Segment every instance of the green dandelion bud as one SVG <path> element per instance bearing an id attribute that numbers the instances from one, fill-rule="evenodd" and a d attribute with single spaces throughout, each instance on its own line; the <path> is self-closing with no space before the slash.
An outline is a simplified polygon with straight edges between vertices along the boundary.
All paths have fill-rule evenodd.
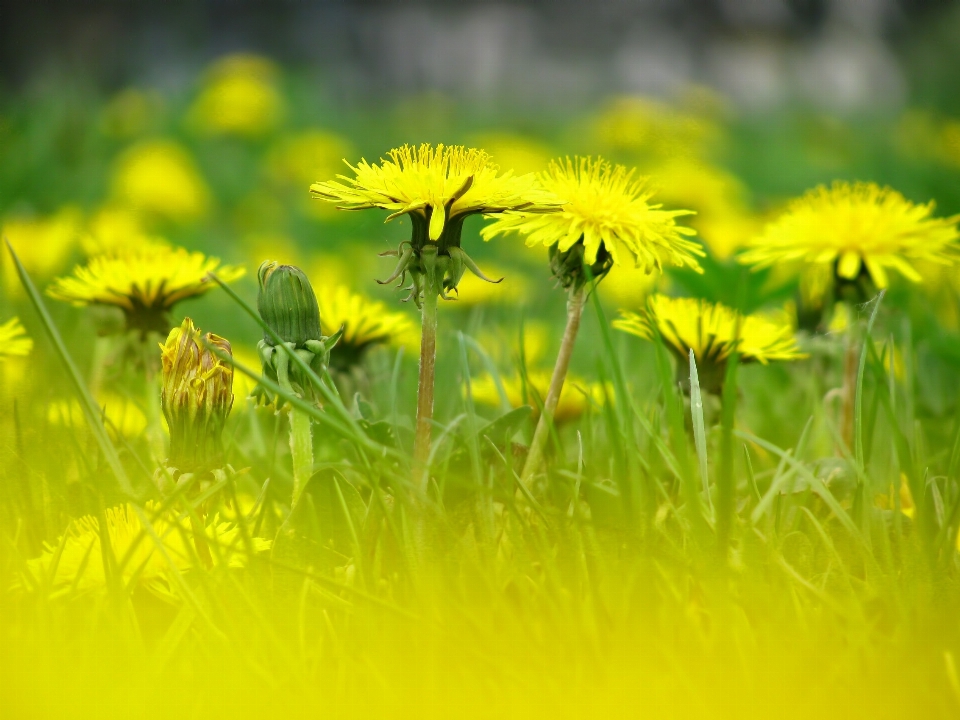
<path id="1" fill-rule="evenodd" d="M 320 315 L 317 300 L 309 280 L 300 268 L 290 265 L 281 265 L 274 261 L 266 261 L 260 267 L 258 274 L 259 283 L 258 310 L 262 318 L 285 343 L 292 343 L 298 347 L 305 347 L 308 340 L 317 341 L 321 340 Z M 269 334 L 265 334 L 264 342 L 272 347 L 275 343 Z"/>
<path id="2" fill-rule="evenodd" d="M 233 403 L 233 368 L 210 348 L 232 357 L 231 345 L 226 339 L 210 333 L 202 334 L 193 324 L 191 318 L 186 318 L 181 326 L 172 330 L 161 348 L 162 376 L 161 407 L 169 428 L 170 440 L 169 465 L 183 473 L 195 473 L 223 467 L 222 433 Z"/>

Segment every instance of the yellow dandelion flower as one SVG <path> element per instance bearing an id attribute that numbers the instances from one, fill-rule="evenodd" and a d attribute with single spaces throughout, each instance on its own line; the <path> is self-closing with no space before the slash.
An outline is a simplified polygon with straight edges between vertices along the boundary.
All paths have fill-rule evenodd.
<path id="1" fill-rule="evenodd" d="M 690 298 L 674 298 L 660 294 L 649 297 L 646 311 L 639 313 L 621 311 L 621 317 L 613 323 L 615 328 L 648 340 L 653 338 L 653 323 L 667 345 L 682 359 L 686 359 L 691 348 L 699 364 L 719 364 L 724 362 L 736 347 L 739 351 L 741 362 L 758 362 L 762 364 L 779 360 L 788 361 L 807 357 L 799 350 L 792 325 L 785 318 L 758 314 L 743 315 L 721 304 Z"/>
<path id="2" fill-rule="evenodd" d="M 276 67 L 269 59 L 249 54 L 235 54 L 220 59 L 208 69 L 199 94 L 189 112 L 189 121 L 202 133 L 257 137 L 274 129 L 281 121 L 285 111 L 283 98 L 276 82 L 278 72 Z"/>
<path id="3" fill-rule="evenodd" d="M 528 245 L 555 246 L 563 254 L 580 242 L 584 248 L 583 261 L 590 265 L 608 263 L 641 268 L 649 272 L 666 264 L 700 269 L 695 257 L 704 255 L 699 245 L 684 237 L 695 234 L 693 230 L 676 224 L 675 218 L 691 214 L 686 210 L 663 210 L 661 205 L 650 203 L 652 195 L 645 178 L 636 178 L 633 172 L 620 165 L 613 166 L 599 158 L 568 159 L 561 161 L 553 161 L 546 172 L 538 175 L 543 187 L 566 202 L 559 212 L 546 214 L 528 212 L 524 210 L 509 212 L 482 229 L 482 236 L 486 239 L 511 231 L 525 235 Z"/>
<path id="4" fill-rule="evenodd" d="M 661 101 L 643 97 L 623 97 L 615 100 L 598 116 L 594 123 L 594 131 L 599 141 L 609 148 L 658 158 L 703 155 L 722 138 L 722 129 L 713 119 L 702 113 L 692 112 Z"/>
<path id="5" fill-rule="evenodd" d="M 12 217 L 5 219 L 0 235 L 9 240 L 25 269 L 33 276 L 48 277 L 59 270 L 68 258 L 82 234 L 83 214 L 79 207 L 71 205 L 60 209 L 52 215 L 34 218 L 22 217 Z M 5 250 L 3 254 L 4 279 L 8 294 L 21 292 L 19 278 L 14 264 Z"/>
<path id="6" fill-rule="evenodd" d="M 20 357 L 28 355 L 33 347 L 33 340 L 28 336 L 19 318 L 15 317 L 0 325 L 0 361 L 10 357 Z"/>
<path id="7" fill-rule="evenodd" d="M 493 132 L 482 134 L 474 138 L 478 147 L 483 147 L 494 158 L 500 166 L 510 168 L 520 175 L 537 172 L 546 167 L 553 154 L 549 148 L 533 138 L 502 132 Z"/>
<path id="8" fill-rule="evenodd" d="M 601 297 L 618 306 L 640 306 L 649 295 L 658 291 L 665 291 L 669 284 L 667 276 L 648 273 L 640 268 L 627 268 L 620 266 L 614 266 L 597 289 Z"/>
<path id="9" fill-rule="evenodd" d="M 762 234 L 749 243 L 750 249 L 740 256 L 740 261 L 758 268 L 789 264 L 814 267 L 822 273 L 833 274 L 842 281 L 855 281 L 865 273 L 878 288 L 888 287 L 888 271 L 893 270 L 914 283 L 923 280 L 915 264 L 924 261 L 941 265 L 951 265 L 957 256 L 958 217 L 932 218 L 934 203 L 916 204 L 908 201 L 898 191 L 871 183 L 836 182 L 832 187 L 819 186 L 791 202 L 780 217 L 767 225 Z"/>
<path id="10" fill-rule="evenodd" d="M 107 428 L 117 436 L 125 438 L 137 438 L 143 433 L 147 425 L 146 415 L 141 407 L 127 397 L 112 393 L 100 393 L 96 400 L 99 411 L 102 412 Z M 50 402 L 47 408 L 47 420 L 50 425 L 68 428 L 75 430 L 86 430 L 87 421 L 79 401 L 75 399 L 63 399 Z"/>
<path id="11" fill-rule="evenodd" d="M 166 334 L 169 329 L 167 314 L 176 303 L 184 299 L 201 295 L 217 285 L 208 277 L 213 271 L 227 283 L 244 275 L 244 268 L 237 266 L 221 265 L 220 260 L 200 253 L 162 245 L 144 247 L 132 253 L 117 256 L 103 255 L 94 257 L 84 266 L 77 267 L 72 276 L 59 278 L 47 289 L 50 296 L 77 306 L 102 305 L 119 307 L 126 315 L 128 328 L 144 332 L 152 330 Z"/>
<path id="12" fill-rule="evenodd" d="M 121 254 L 151 244 L 162 244 L 162 240 L 148 232 L 145 221 L 141 214 L 132 208 L 113 205 L 106 205 L 97 210 L 87 222 L 86 232 L 81 238 L 81 246 L 86 255 L 111 254 Z"/>
<path id="13" fill-rule="evenodd" d="M 575 377 L 568 377 L 553 416 L 554 422 L 561 423 L 575 419 L 583 415 L 590 405 L 602 405 L 608 395 L 612 398 L 612 389 L 600 383 L 589 383 Z M 527 373 L 527 383 L 525 384 L 519 374 L 500 378 L 500 384 L 510 407 L 515 408 L 525 405 L 533 406 L 535 416 L 537 406 L 543 402 L 550 384 L 551 374 L 546 371 L 534 370 Z M 486 374 L 470 381 L 471 394 L 475 403 L 490 407 L 502 407 L 504 399 L 500 389 L 491 374 Z"/>
<path id="14" fill-rule="evenodd" d="M 343 328 L 343 334 L 331 353 L 331 364 L 338 369 L 345 370 L 359 363 L 367 349 L 380 344 L 402 344 L 405 338 L 415 334 L 415 325 L 406 314 L 389 311 L 384 303 L 373 300 L 342 285 L 325 284 L 320 286 L 317 297 L 320 313 L 322 334 L 329 336 Z"/>
<path id="15" fill-rule="evenodd" d="M 45 580 L 54 595 L 104 592 L 107 588 L 101 543 L 101 528 L 96 516 L 84 516 L 72 522 L 62 539 L 56 543 L 46 545 L 43 555 L 26 563 L 34 581 Z M 132 506 L 122 505 L 104 511 L 111 552 L 116 560 L 120 578 L 126 588 L 133 583 L 162 599 L 172 602 L 179 602 L 178 590 L 169 565 L 144 527 Z M 162 512 L 156 503 L 147 503 L 145 512 L 171 561 L 180 572 L 193 570 L 196 554 L 192 551 L 193 533 L 188 518 L 179 517 L 170 511 Z M 231 568 L 243 568 L 248 562 L 236 525 L 215 518 L 205 528 L 208 544 L 220 550 L 211 554 L 216 564 Z M 252 538 L 254 552 L 261 552 L 270 548 L 271 541 L 260 538 Z"/>
<path id="16" fill-rule="evenodd" d="M 554 208 L 560 202 L 540 188 L 532 175 L 514 176 L 511 170 L 502 174 L 485 151 L 467 147 L 423 144 L 418 147 L 406 145 L 388 152 L 389 160 L 382 159 L 379 165 L 362 160 L 356 166 L 348 165 L 356 177 L 338 176 L 343 182 L 334 181 L 315 183 L 309 188 L 315 197 L 337 203 L 340 208 L 351 210 L 379 208 L 391 211 L 390 219 L 406 214 L 428 229 L 428 240 L 437 242 L 448 225 L 456 225 L 471 214 L 492 214 L 521 209 L 531 213 Z"/>
<path id="17" fill-rule="evenodd" d="M 277 180 L 299 185 L 309 185 L 318 177 L 334 176 L 342 166 L 342 159 L 352 153 L 352 145 L 347 139 L 329 131 L 318 129 L 313 129 L 282 137 L 269 151 L 266 160 L 268 171 Z"/>
<path id="18" fill-rule="evenodd" d="M 187 150 L 175 142 L 166 140 L 149 140 L 134 145 L 122 153 L 117 162 L 112 179 L 112 194 L 116 201 L 145 213 L 177 221 L 188 221 L 203 216 L 210 203 L 210 192 L 198 168 Z"/>

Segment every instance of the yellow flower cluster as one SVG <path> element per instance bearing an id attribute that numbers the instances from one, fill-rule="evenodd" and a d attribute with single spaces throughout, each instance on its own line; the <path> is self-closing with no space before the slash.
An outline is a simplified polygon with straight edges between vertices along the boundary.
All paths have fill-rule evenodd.
<path id="1" fill-rule="evenodd" d="M 743 315 L 723 305 L 692 298 L 674 298 L 660 294 L 649 297 L 647 309 L 640 313 L 621 311 L 621 317 L 612 324 L 618 329 L 650 341 L 654 334 L 654 325 L 666 344 L 683 360 L 691 348 L 698 362 L 722 363 L 737 347 L 742 362 L 756 361 L 766 365 L 769 361 L 801 359 L 806 356 L 799 350 L 792 325 L 782 319 L 757 314 Z"/>
<path id="2" fill-rule="evenodd" d="M 41 556 L 28 562 L 28 569 L 34 581 L 45 581 L 53 594 L 104 592 L 108 586 L 101 544 L 101 529 L 96 516 L 84 516 L 73 522 L 57 544 L 48 544 Z M 118 564 L 117 570 L 124 586 L 131 587 L 134 583 L 162 599 L 172 602 L 180 601 L 170 565 L 146 530 L 132 506 L 123 505 L 105 510 L 106 530 L 112 554 Z M 193 533 L 189 520 L 163 510 L 155 503 L 148 503 L 144 510 L 169 559 L 178 571 L 188 571 L 195 567 L 196 554 L 192 547 Z M 211 556 L 217 565 L 233 568 L 243 568 L 248 562 L 236 525 L 215 518 L 205 528 L 207 544 L 218 548 Z M 252 538 L 253 550 L 257 553 L 270 549 L 271 541 L 260 538 Z"/>
<path id="3" fill-rule="evenodd" d="M 429 240 L 438 241 L 447 223 L 474 214 L 488 214 L 523 209 L 527 212 L 541 212 L 551 210 L 560 204 L 556 198 L 542 189 L 532 175 L 514 176 L 511 171 L 502 174 L 486 152 L 467 147 L 423 144 L 418 147 L 408 145 L 389 151 L 389 158 L 373 164 L 362 159 L 356 166 L 348 165 L 356 177 L 338 176 L 343 182 L 334 181 L 314 183 L 309 189 L 315 197 L 335 203 L 342 209 L 353 210 L 379 208 L 392 211 L 387 220 L 406 214 L 418 217 L 427 223 Z"/>
<path id="4" fill-rule="evenodd" d="M 415 334 L 414 324 L 406 314 L 389 311 L 384 303 L 375 301 L 344 286 L 327 283 L 320 286 L 317 297 L 320 313 L 322 334 L 329 336 L 334 334 L 342 327 L 344 332 L 333 352 L 337 353 L 338 348 L 346 346 L 357 352 L 371 345 L 378 344 L 403 343 Z"/>
<path id="5" fill-rule="evenodd" d="M 831 187 L 819 186 L 789 204 L 783 214 L 767 226 L 761 235 L 750 242 L 750 249 L 740 256 L 740 261 L 758 268 L 784 264 L 799 264 L 825 278 L 834 273 L 844 280 L 855 280 L 864 269 L 879 288 L 889 285 L 888 271 L 893 270 L 915 283 L 923 279 L 916 266 L 920 261 L 941 265 L 953 264 L 958 255 L 958 217 L 932 218 L 933 203 L 915 204 L 893 189 L 872 183 L 837 182 Z"/>
<path id="6" fill-rule="evenodd" d="M 676 218 L 691 213 L 685 210 L 663 210 L 660 204 L 650 204 L 652 194 L 645 178 L 637 178 L 623 166 L 613 166 L 599 158 L 568 159 L 551 162 L 548 170 L 538 176 L 543 188 L 564 202 L 559 212 L 544 214 L 521 209 L 506 213 L 481 230 L 485 240 L 512 231 L 525 236 L 527 245 L 557 246 L 558 251 L 567 252 L 577 243 L 583 242 L 585 262 L 593 266 L 602 250 L 609 254 L 615 264 L 641 268 L 648 272 L 662 269 L 664 264 L 699 269 L 696 257 L 704 255 L 699 245 L 685 237 L 694 234 L 693 230 L 676 224 Z"/>

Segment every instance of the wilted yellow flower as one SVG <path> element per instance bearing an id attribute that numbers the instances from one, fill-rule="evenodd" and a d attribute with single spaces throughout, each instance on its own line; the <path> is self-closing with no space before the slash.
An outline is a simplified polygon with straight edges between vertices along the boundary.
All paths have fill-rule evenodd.
<path id="1" fill-rule="evenodd" d="M 52 215 L 37 218 L 13 217 L 5 219 L 0 235 L 9 240 L 25 269 L 33 276 L 49 276 L 59 270 L 75 246 L 82 233 L 83 214 L 79 207 L 71 205 L 62 208 Z M 8 292 L 19 293 L 20 283 L 15 266 L 8 253 L 3 251 L 4 279 Z"/>
<path id="2" fill-rule="evenodd" d="M 8 357 L 25 356 L 29 354 L 33 347 L 33 340 L 28 336 L 19 318 L 15 317 L 0 325 L 0 362 Z"/>
<path id="3" fill-rule="evenodd" d="M 864 273 L 881 289 L 889 284 L 888 271 L 893 269 L 914 283 L 923 280 L 915 264 L 924 261 L 941 265 L 951 265 L 957 256 L 958 217 L 932 218 L 934 203 L 914 204 L 893 189 L 870 183 L 837 182 L 830 188 L 821 185 L 791 202 L 781 216 L 769 224 L 761 235 L 749 243 L 750 249 L 740 256 L 740 261 L 758 268 L 789 264 L 809 267 L 823 276 L 834 275 L 842 280 L 854 281 Z"/>
<path id="4" fill-rule="evenodd" d="M 232 366 L 215 354 L 210 347 L 232 358 L 232 348 L 227 340 L 211 333 L 201 334 L 190 318 L 185 318 L 181 326 L 171 330 L 165 343 L 161 344 L 161 406 L 170 434 L 169 465 L 183 472 L 197 472 L 203 469 L 220 468 L 223 463 L 222 431 L 234 401 L 233 386 L 234 371 Z"/>
<path id="5" fill-rule="evenodd" d="M 170 140 L 149 140 L 134 145 L 123 152 L 118 159 L 112 178 L 112 194 L 116 201 L 145 213 L 179 221 L 192 220 L 204 215 L 210 203 L 210 192 L 198 168 L 189 153 L 180 145 Z"/>
<path id="6" fill-rule="evenodd" d="M 86 231 L 81 239 L 81 246 L 87 255 L 128 253 L 150 244 L 162 244 L 162 240 L 148 232 L 143 218 L 140 213 L 128 207 L 108 205 L 101 208 L 88 220 Z"/>
<path id="7" fill-rule="evenodd" d="M 687 359 L 689 349 L 693 350 L 698 363 L 722 363 L 738 347 L 741 362 L 757 361 L 764 365 L 771 361 L 800 359 L 806 356 L 799 350 L 792 325 L 785 318 L 756 314 L 744 315 L 719 303 L 715 304 L 701 299 L 675 298 L 660 294 L 649 297 L 647 310 L 638 313 L 621 311 L 621 318 L 612 322 L 615 328 L 648 340 L 653 338 L 653 322 L 667 346 L 676 352 L 681 359 Z"/>
<path id="8" fill-rule="evenodd" d="M 276 83 L 277 67 L 269 60 L 259 56 L 247 54 L 237 54 L 224 57 L 216 62 L 208 69 L 199 94 L 189 112 L 190 122 L 202 132 L 212 134 L 223 134 L 254 137 L 267 133 L 278 125 L 284 115 L 284 101 Z"/>
<path id="9" fill-rule="evenodd" d="M 174 305 L 181 300 L 200 295 L 217 285 L 208 277 L 213 271 L 227 283 L 244 275 L 244 268 L 237 266 L 221 265 L 220 260 L 200 253 L 162 245 L 144 247 L 132 253 L 116 256 L 102 255 L 92 258 L 87 265 L 77 267 L 72 276 L 57 279 L 48 289 L 49 296 L 78 306 L 101 305 L 120 307 L 125 313 L 129 329 L 167 333 L 169 329 L 167 314 Z"/>
<path id="10" fill-rule="evenodd" d="M 512 231 L 525 235 L 528 245 L 556 246 L 559 252 L 566 253 L 579 243 L 583 248 L 583 263 L 602 265 L 607 271 L 612 263 L 646 270 L 660 270 L 664 264 L 700 269 L 695 256 L 702 256 L 703 252 L 698 244 L 683 237 L 695 234 L 693 230 L 676 224 L 675 218 L 690 214 L 687 210 L 663 210 L 659 204 L 650 204 L 652 193 L 647 187 L 646 178 L 637 178 L 623 166 L 613 166 L 599 158 L 567 159 L 563 161 L 553 161 L 546 172 L 539 175 L 542 186 L 565 202 L 560 211 L 553 213 L 530 213 L 523 209 L 507 213 L 482 229 L 482 236 L 486 239 Z"/>
<path id="11" fill-rule="evenodd" d="M 129 438 L 139 437 L 146 428 L 147 422 L 143 409 L 127 397 L 113 393 L 99 393 L 96 399 L 98 409 L 102 413 L 106 427 L 120 437 Z M 87 421 L 79 401 L 75 399 L 65 399 L 52 401 L 47 408 L 47 421 L 52 425 L 76 429 L 84 429 L 87 425 Z"/>
<path id="12" fill-rule="evenodd" d="M 564 386 L 553 418 L 554 422 L 560 423 L 580 417 L 591 404 L 602 405 L 607 396 L 612 396 L 612 390 L 600 383 L 589 383 L 569 375 Z M 528 404 L 534 408 L 534 416 L 538 415 L 537 406 L 544 401 L 552 375 L 546 371 L 533 370 L 527 373 L 527 385 L 518 374 L 499 379 L 508 404 L 513 408 Z M 475 403 L 492 407 L 502 407 L 504 398 L 493 377 L 488 373 L 477 379 L 472 379 L 470 384 L 471 394 Z"/>
<path id="13" fill-rule="evenodd" d="M 46 581 L 54 595 L 73 593 L 104 593 L 108 588 L 101 547 L 101 530 L 97 517 L 88 515 L 73 521 L 67 529 L 58 555 L 59 542 L 46 545 L 42 556 L 27 562 L 27 568 L 34 581 Z M 180 599 L 170 566 L 157 547 L 156 541 L 149 536 L 132 506 L 122 505 L 104 510 L 111 552 L 118 566 L 119 577 L 124 587 L 130 588 L 132 582 L 165 601 L 179 603 Z M 171 511 L 162 511 L 158 504 L 148 502 L 144 510 L 166 553 L 179 572 L 194 570 L 197 554 L 192 550 L 193 532 L 188 518 L 178 516 Z M 205 527 L 206 543 L 219 549 L 211 554 L 215 564 L 231 568 L 243 568 L 248 562 L 238 529 L 233 523 L 222 522 L 216 517 Z M 260 538 L 252 538 L 253 551 L 260 552 L 270 549 L 271 541 Z M 21 581 L 17 585 L 23 590 L 28 583 Z"/>

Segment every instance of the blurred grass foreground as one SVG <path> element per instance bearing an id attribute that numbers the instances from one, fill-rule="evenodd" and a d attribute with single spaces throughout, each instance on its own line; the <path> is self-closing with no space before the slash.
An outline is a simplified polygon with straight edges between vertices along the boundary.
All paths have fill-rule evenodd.
<path id="1" fill-rule="evenodd" d="M 308 78 L 257 54 L 216 59 L 182 93 L 137 85 L 112 94 L 58 83 L 0 96 L 0 221 L 4 242 L 0 283 L 0 705 L 3 717 L 956 717 L 960 712 L 960 116 L 923 107 L 839 116 L 804 108 L 742 113 L 716 92 L 694 85 L 670 96 L 620 95 L 573 112 L 476 112 L 439 93 L 339 108 L 318 102 Z"/>

